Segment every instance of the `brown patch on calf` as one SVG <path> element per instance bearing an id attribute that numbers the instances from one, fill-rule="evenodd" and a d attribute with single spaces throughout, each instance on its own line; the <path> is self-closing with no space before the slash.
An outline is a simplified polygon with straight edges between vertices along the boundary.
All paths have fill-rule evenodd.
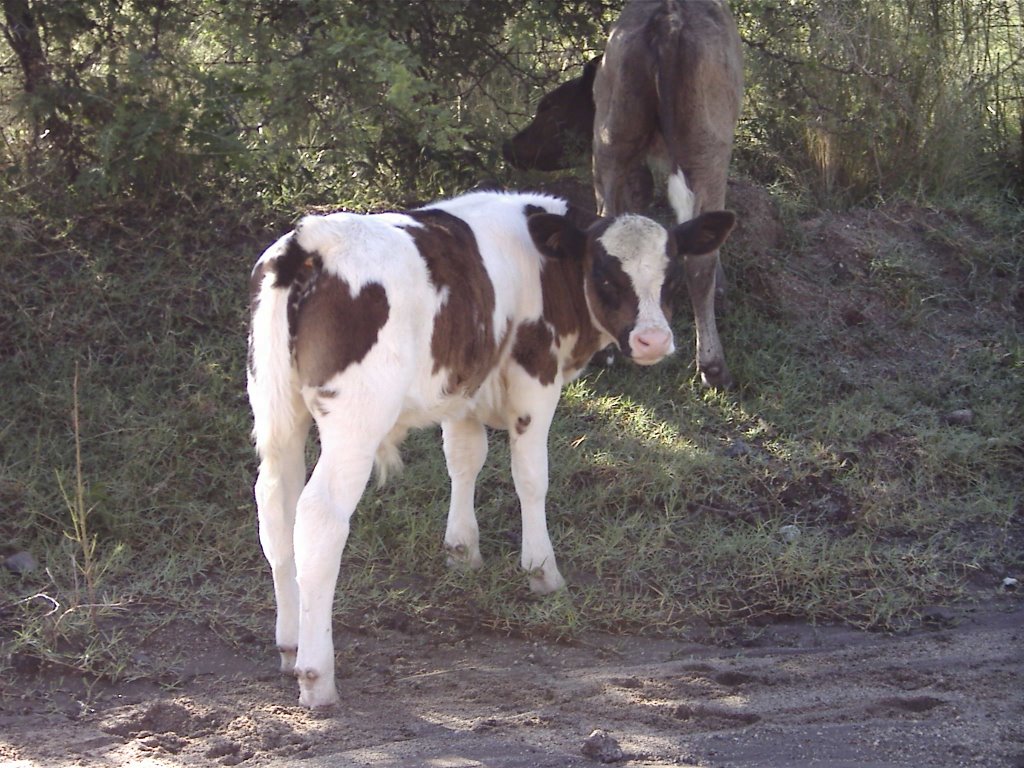
<path id="1" fill-rule="evenodd" d="M 563 369 L 564 373 L 578 370 L 586 365 L 599 346 L 599 332 L 592 324 L 583 288 L 585 268 L 585 260 L 568 258 L 556 259 L 549 258 L 544 261 L 541 271 L 541 284 L 544 318 L 554 329 L 556 336 L 559 340 L 575 335 L 575 342 Z"/>
<path id="2" fill-rule="evenodd" d="M 494 317 L 495 305 L 494 289 L 486 270 L 473 232 L 466 222 L 446 212 L 435 209 L 413 211 L 408 214 L 423 226 L 407 228 L 427 266 L 432 284 L 439 293 L 447 289 L 447 300 L 435 316 L 431 344 L 434 374 L 443 369 L 448 370 L 447 392 L 471 394 L 477 390 L 498 360 L 499 346 L 495 341 Z"/>
<path id="3" fill-rule="evenodd" d="M 354 296 L 348 283 L 340 277 L 324 272 L 318 272 L 310 278 L 309 282 L 295 288 L 299 295 L 294 295 L 294 321 L 291 326 L 296 364 L 302 384 L 321 388 L 331 377 L 363 359 L 376 343 L 379 332 L 388 319 L 390 307 L 385 289 L 380 283 L 368 283 Z"/>
<path id="4" fill-rule="evenodd" d="M 273 288 L 278 289 L 288 289 L 287 318 L 289 330 L 289 345 L 293 354 L 298 304 L 305 299 L 307 289 L 320 270 L 319 256 L 302 248 L 293 233 L 284 240 L 283 245 L 273 257 L 257 263 L 250 276 L 249 286 L 250 306 L 250 319 L 254 316 L 259 306 L 262 288 L 268 273 L 274 276 Z M 248 367 L 250 375 L 256 376 L 251 330 L 248 357 Z"/>
<path id="5" fill-rule="evenodd" d="M 337 390 L 324 387 L 319 387 L 316 392 L 316 396 L 314 400 L 314 408 L 320 416 L 325 416 L 329 415 L 329 410 L 327 406 L 330 401 L 336 398 L 339 394 Z"/>
<path id="6" fill-rule="evenodd" d="M 610 255 L 598 239 L 602 232 L 597 232 L 592 242 L 591 251 L 591 262 L 587 290 L 590 306 L 594 316 L 605 331 L 615 337 L 621 350 L 629 355 L 629 336 L 636 323 L 639 310 L 639 302 L 630 277 L 623 271 L 620 259 Z"/>
<path id="7" fill-rule="evenodd" d="M 528 373 L 544 385 L 553 384 L 558 370 L 558 360 L 552 348 L 554 336 L 543 319 L 520 324 L 517 329 L 512 354 L 513 359 Z"/>
<path id="8" fill-rule="evenodd" d="M 252 272 L 249 282 L 250 315 L 254 315 L 259 305 L 259 297 L 267 267 L 263 262 L 256 265 Z"/>
<path id="9" fill-rule="evenodd" d="M 523 435 L 529 427 L 532 421 L 532 417 L 528 414 L 527 415 L 519 416 L 516 421 L 515 430 L 518 435 Z"/>

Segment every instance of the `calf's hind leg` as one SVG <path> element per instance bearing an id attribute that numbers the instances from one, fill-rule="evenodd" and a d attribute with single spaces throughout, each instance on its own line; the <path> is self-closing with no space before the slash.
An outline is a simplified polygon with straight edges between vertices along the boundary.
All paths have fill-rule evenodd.
<path id="1" fill-rule="evenodd" d="M 369 480 L 377 448 L 396 422 L 400 405 L 381 394 L 371 397 L 350 380 L 347 391 L 356 393 L 353 402 L 371 403 L 358 420 L 351 417 L 351 409 L 337 401 L 329 412 L 323 408 L 314 410 L 321 441 L 321 455 L 298 502 L 295 529 L 296 578 L 299 592 L 299 636 L 295 672 L 300 688 L 300 703 L 312 707 L 329 706 L 337 701 L 334 677 L 334 649 L 332 635 L 332 607 L 341 558 L 350 530 L 350 520 Z"/>
<path id="2" fill-rule="evenodd" d="M 457 421 L 446 421 L 442 425 L 444 451 L 451 483 L 451 498 L 444 541 L 447 552 L 449 566 L 479 569 L 483 564 L 479 548 L 479 531 L 474 508 L 475 482 L 485 460 L 487 452 L 487 437 L 484 425 L 475 419 L 468 418 Z"/>
<path id="3" fill-rule="evenodd" d="M 332 635 L 332 607 L 342 554 L 349 534 L 351 517 L 368 482 L 373 463 L 373 450 L 345 450 L 345 446 L 323 446 L 320 459 L 298 501 L 295 529 L 296 578 L 299 595 L 299 632 L 295 674 L 299 683 L 301 704 L 311 707 L 330 706 L 338 701 L 334 678 L 334 649 Z"/>
<path id="4" fill-rule="evenodd" d="M 272 571 L 277 610 L 275 638 L 280 657 L 282 672 L 291 673 L 295 665 L 299 628 L 299 597 L 296 579 L 293 537 L 297 503 L 305 481 L 305 442 L 311 420 L 304 411 L 293 430 L 276 444 L 264 447 L 254 491 L 257 504 L 260 543 Z"/>

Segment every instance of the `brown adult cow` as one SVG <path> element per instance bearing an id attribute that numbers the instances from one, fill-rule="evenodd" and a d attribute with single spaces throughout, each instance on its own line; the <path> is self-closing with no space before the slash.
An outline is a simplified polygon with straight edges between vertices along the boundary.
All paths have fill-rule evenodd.
<path id="1" fill-rule="evenodd" d="M 505 158 L 516 167 L 554 170 L 571 165 L 573 143 L 584 145 L 592 139 L 594 185 L 598 213 L 607 217 L 642 208 L 652 184 L 647 162 L 667 177 L 667 197 L 680 223 L 706 211 L 724 208 L 727 173 L 743 92 L 742 54 L 736 24 L 722 0 L 631 0 L 613 27 L 603 57 L 587 63 L 582 76 L 562 85 L 542 98 L 533 122 L 503 146 Z M 717 330 L 714 311 L 716 279 L 723 286 L 717 251 L 686 260 L 686 279 L 695 315 L 697 364 L 705 384 L 727 387 L 732 383 Z"/>

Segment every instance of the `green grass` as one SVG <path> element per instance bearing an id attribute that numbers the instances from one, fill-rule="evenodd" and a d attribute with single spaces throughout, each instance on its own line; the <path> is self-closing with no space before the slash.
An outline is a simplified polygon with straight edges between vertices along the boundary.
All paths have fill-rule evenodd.
<path id="1" fill-rule="evenodd" d="M 364 496 L 343 561 L 336 606 L 337 622 L 349 626 L 458 626 L 564 640 L 592 630 L 741 636 L 774 619 L 791 618 L 883 629 L 912 627 L 924 606 L 955 600 L 1022 567 L 1024 480 L 1024 352 L 1020 332 L 1020 216 L 988 212 L 972 223 L 953 215 L 929 218 L 923 239 L 891 248 L 891 234 L 865 232 L 872 257 L 850 285 L 839 287 L 804 261 L 809 245 L 794 231 L 786 252 L 772 264 L 748 263 L 743 252 L 729 252 L 736 275 L 760 271 L 767 282 L 737 284 L 721 327 L 739 392 L 719 393 L 700 389 L 690 361 L 692 332 L 686 312 L 678 314 L 679 356 L 654 369 L 596 369 L 566 389 L 551 436 L 550 529 L 570 589 L 547 599 L 534 598 L 518 568 L 519 518 L 504 434 L 492 434 L 489 459 L 477 487 L 485 570 L 471 574 L 447 571 L 441 547 L 448 499 L 438 430 L 416 432 L 402 448 L 407 471 Z M 0 570 L 0 667 L 28 658 L 118 680 L 141 672 L 129 660 L 136 643 L 170 621 L 186 618 L 230 640 L 271 643 L 273 590 L 257 539 L 251 489 L 255 470 L 244 381 L 248 270 L 257 254 L 288 225 L 210 208 L 170 217 L 165 211 L 123 208 L 59 215 L 26 206 L 0 211 L 1 252 L 0 388 L 0 555 L 28 549 L 43 566 L 22 578 Z M 845 327 L 807 307 L 784 306 L 761 286 L 798 278 L 812 285 L 811 295 L 869 301 L 885 309 L 877 323 Z M 93 596 L 83 579 L 83 539 L 70 512 L 87 509 Z M 948 413 L 969 406 L 975 417 L 969 425 L 949 424 Z M 75 369 L 81 462 L 76 459 Z M 782 529 L 793 524 L 801 534 L 791 542 Z M 954 251 L 936 262 L 929 248 Z"/>

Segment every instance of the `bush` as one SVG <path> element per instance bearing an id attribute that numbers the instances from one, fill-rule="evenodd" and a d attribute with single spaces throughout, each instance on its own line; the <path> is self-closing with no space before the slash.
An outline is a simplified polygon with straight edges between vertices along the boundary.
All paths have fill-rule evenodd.
<path id="1" fill-rule="evenodd" d="M 445 0 L 328 3 L 321 0 L 193 0 L 187 3 L 91 0 L 72 4 L 5 0 L 3 29 L 8 53 L 0 68 L 3 167 L 16 183 L 42 179 L 47 193 L 64 184 L 88 196 L 155 196 L 229 190 L 234 197 L 290 208 L 324 202 L 357 206 L 437 196 L 501 174 L 500 141 L 527 120 L 536 97 L 599 51 L 623 0 L 453 2 Z M 733 0 L 747 52 L 748 90 L 736 155 L 741 169 L 764 181 L 783 181 L 814 192 L 819 201 L 848 202 L 896 192 L 927 195 L 998 190 L 1021 182 L 1022 48 L 1024 1 L 964 0 L 924 4 L 917 0 Z"/>
<path id="2" fill-rule="evenodd" d="M 1024 183 L 1024 161 L 1021 156 L 1021 130 L 1024 71 L 1021 67 L 1024 3 L 965 0 L 924 4 L 908 0 L 746 0 L 736 3 L 747 47 L 750 76 L 747 111 L 740 151 L 745 163 L 764 176 L 790 179 L 826 200 L 856 202 L 877 194 L 907 193 L 927 196 L 975 193 Z"/>

